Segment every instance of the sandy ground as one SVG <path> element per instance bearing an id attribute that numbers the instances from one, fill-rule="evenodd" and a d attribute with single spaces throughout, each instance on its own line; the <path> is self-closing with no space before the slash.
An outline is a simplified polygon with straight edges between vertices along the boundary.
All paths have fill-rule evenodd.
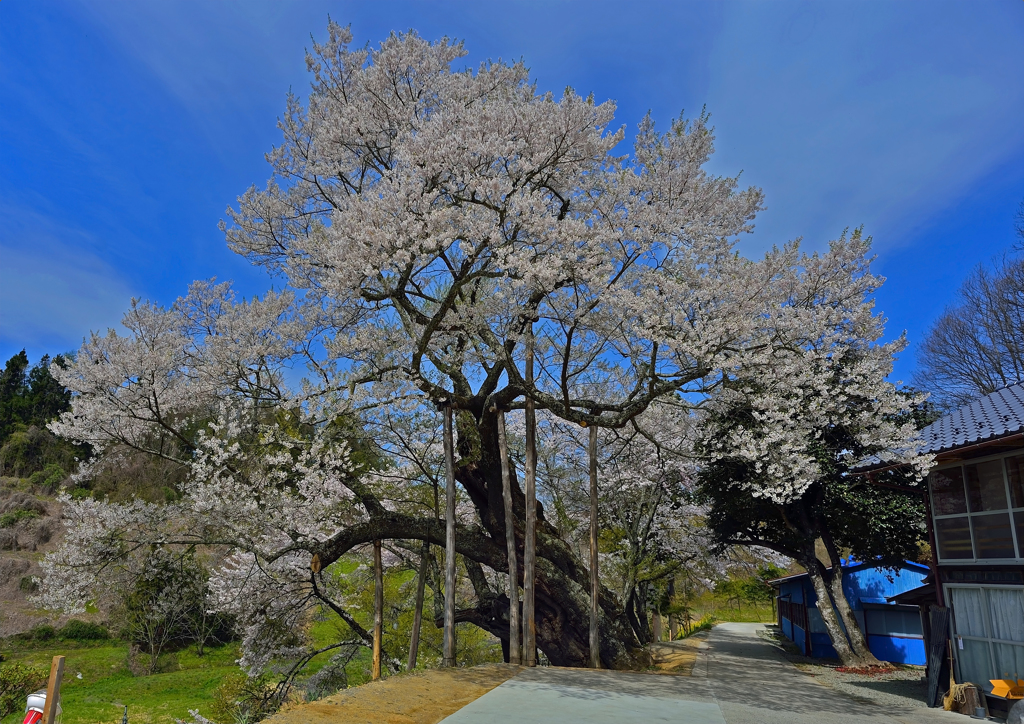
<path id="1" fill-rule="evenodd" d="M 435 724 L 518 674 L 523 668 L 504 664 L 493 664 L 468 668 L 423 670 L 394 676 L 340 692 L 319 702 L 295 705 L 266 720 L 268 724 Z M 700 644 L 707 637 L 705 633 L 679 641 L 652 646 L 655 668 L 645 673 L 691 676 Z"/>
<path id="2" fill-rule="evenodd" d="M 269 724 L 435 724 L 519 673 L 520 667 L 502 664 L 493 664 L 467 668 L 422 670 L 409 674 L 401 674 L 346 690 L 317 702 L 295 706 L 265 720 Z"/>
<path id="3" fill-rule="evenodd" d="M 707 638 L 708 632 L 707 631 L 673 642 L 664 642 L 651 645 L 651 651 L 654 661 L 655 669 L 654 673 L 661 673 L 688 676 L 692 675 L 693 669 L 701 643 Z"/>

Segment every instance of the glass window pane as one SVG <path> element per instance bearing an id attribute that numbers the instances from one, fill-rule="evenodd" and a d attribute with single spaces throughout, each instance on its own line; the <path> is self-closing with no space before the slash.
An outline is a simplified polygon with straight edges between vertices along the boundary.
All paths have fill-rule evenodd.
<path id="1" fill-rule="evenodd" d="M 940 519 L 936 520 L 936 533 L 939 558 L 944 560 L 953 559 L 972 559 L 974 556 L 971 543 L 970 528 L 967 516 L 961 517 Z"/>
<path id="2" fill-rule="evenodd" d="M 1006 497 L 1002 461 L 997 460 L 965 466 L 969 504 L 971 512 L 1004 510 L 1008 507 Z"/>
<path id="3" fill-rule="evenodd" d="M 955 630 L 958 635 L 986 637 L 987 633 L 984 614 L 984 600 L 981 588 L 961 588 L 957 587 L 951 589 L 955 626 Z"/>
<path id="4" fill-rule="evenodd" d="M 987 692 L 992 690 L 990 679 L 994 678 L 991 668 L 991 661 L 989 657 L 989 643 L 985 641 L 962 639 L 963 649 L 956 652 L 960 667 L 961 679 L 963 683 L 973 683 L 980 689 Z M 954 648 L 958 648 L 958 643 L 954 643 Z"/>
<path id="5" fill-rule="evenodd" d="M 1012 507 L 1024 507 L 1024 455 L 1019 455 L 1005 459 L 1010 488 Z"/>
<path id="6" fill-rule="evenodd" d="M 933 511 L 935 515 L 941 515 L 961 513 L 967 512 L 964 489 L 962 468 L 957 467 L 933 472 L 929 475 L 931 484 Z"/>
<path id="7" fill-rule="evenodd" d="M 1012 641 L 1024 643 L 1024 589 L 1007 589 L 993 588 L 987 590 L 992 626 L 992 637 L 1006 641 Z"/>
<path id="8" fill-rule="evenodd" d="M 976 555 L 976 559 L 991 559 L 1014 558 L 1015 554 L 1010 526 L 1010 518 L 1007 512 L 973 516 L 972 522 Z"/>
<path id="9" fill-rule="evenodd" d="M 1010 644 L 994 643 L 993 650 L 995 661 L 995 675 L 1000 678 L 1024 678 L 1024 646 Z"/>
<path id="10" fill-rule="evenodd" d="M 1024 512 L 1015 512 L 1014 516 L 1019 556 L 1020 558 L 1024 558 Z"/>

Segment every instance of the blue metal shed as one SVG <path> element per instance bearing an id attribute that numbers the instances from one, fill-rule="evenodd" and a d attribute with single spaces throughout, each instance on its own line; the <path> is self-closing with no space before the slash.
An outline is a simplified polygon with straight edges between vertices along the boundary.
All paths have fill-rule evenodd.
<path id="1" fill-rule="evenodd" d="M 856 618 L 867 638 L 870 650 L 879 660 L 902 664 L 925 665 L 926 657 L 919 607 L 890 603 L 887 598 L 920 587 L 929 572 L 929 567 L 907 561 L 894 570 L 877 567 L 868 562 L 843 565 L 844 591 Z M 795 643 L 807 655 L 820 658 L 833 658 L 837 656 L 817 608 L 817 598 L 806 572 L 769 581 L 777 590 L 778 622 L 784 635 Z"/>

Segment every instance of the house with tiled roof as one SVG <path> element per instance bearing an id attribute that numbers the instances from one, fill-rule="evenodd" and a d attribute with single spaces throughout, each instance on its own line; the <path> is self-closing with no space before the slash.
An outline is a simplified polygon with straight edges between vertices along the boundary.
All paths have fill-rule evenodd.
<path id="1" fill-rule="evenodd" d="M 922 431 L 926 450 L 936 456 L 935 466 L 928 477 L 929 528 L 933 553 L 933 584 L 916 594 L 923 608 L 928 608 L 931 633 L 930 664 L 936 664 L 932 677 L 941 686 L 940 662 L 948 661 L 947 640 L 951 645 L 955 681 L 974 683 L 986 696 L 993 711 L 1006 710 L 1008 702 L 993 693 L 992 679 L 1024 678 L 1024 384 L 1015 384 L 993 392 L 937 420 Z M 916 595 L 911 592 L 895 597 L 905 604 Z"/>

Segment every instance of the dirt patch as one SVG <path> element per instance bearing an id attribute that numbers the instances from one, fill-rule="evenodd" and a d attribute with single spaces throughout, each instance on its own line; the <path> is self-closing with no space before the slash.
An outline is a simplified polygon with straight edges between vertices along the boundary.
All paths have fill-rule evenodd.
<path id="1" fill-rule="evenodd" d="M 433 669 L 398 675 L 347 690 L 314 703 L 295 705 L 264 721 L 268 724 L 435 724 L 514 676 L 520 671 L 520 667 L 503 664 L 492 664 L 469 668 Z"/>
<path id="2" fill-rule="evenodd" d="M 708 632 L 704 631 L 674 642 L 663 642 L 651 645 L 650 649 L 654 662 L 655 669 L 653 673 L 661 673 L 690 676 L 694 666 L 701 643 L 707 638 Z"/>

